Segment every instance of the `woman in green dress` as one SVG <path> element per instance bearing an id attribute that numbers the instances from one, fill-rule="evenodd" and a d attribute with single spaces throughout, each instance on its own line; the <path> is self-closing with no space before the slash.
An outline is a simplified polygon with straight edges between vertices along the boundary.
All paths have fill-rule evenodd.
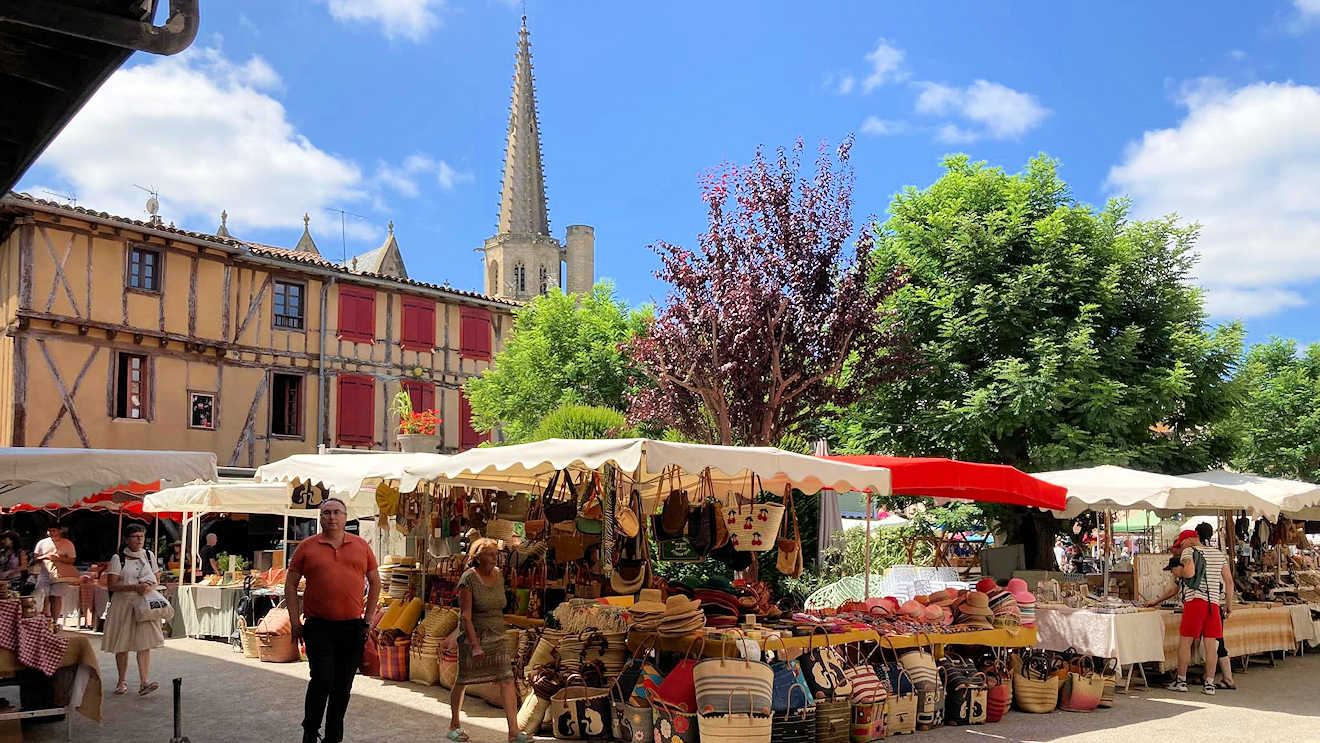
<path id="1" fill-rule="evenodd" d="M 505 585 L 502 573 L 497 567 L 498 541 L 487 538 L 473 540 L 468 553 L 468 568 L 461 577 L 457 588 L 461 616 L 458 637 L 458 677 L 450 695 L 451 721 L 447 738 L 452 741 L 469 741 L 469 735 L 459 726 L 465 687 L 470 684 L 498 682 L 509 729 L 508 740 L 518 743 L 527 743 L 533 739 L 518 730 L 517 716 L 518 702 L 514 681 L 512 664 L 506 646 L 503 614 L 506 604 Z"/>

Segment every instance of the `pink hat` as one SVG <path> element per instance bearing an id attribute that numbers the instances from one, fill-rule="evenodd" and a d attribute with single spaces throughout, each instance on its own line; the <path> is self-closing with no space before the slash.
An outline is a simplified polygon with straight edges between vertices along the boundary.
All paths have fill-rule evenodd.
<path id="1" fill-rule="evenodd" d="M 935 622 L 939 622 L 943 620 L 944 614 L 947 608 L 936 605 L 928 605 L 924 611 L 924 619 Z"/>
<path id="2" fill-rule="evenodd" d="M 1027 582 L 1020 578 L 1014 578 L 1009 580 L 1005 587 L 1008 592 L 1015 594 L 1028 592 L 1029 588 Z"/>
<path id="3" fill-rule="evenodd" d="M 986 578 L 982 579 L 976 583 L 975 590 L 982 593 L 989 593 L 998 587 L 996 581 L 992 578 Z"/>
<path id="4" fill-rule="evenodd" d="M 924 618 L 925 614 L 925 607 L 914 600 L 908 600 L 901 605 L 900 610 L 902 614 L 910 618 L 920 620 Z"/>
<path id="5" fill-rule="evenodd" d="M 888 609 L 890 614 L 898 614 L 900 611 L 900 603 L 895 597 L 885 597 L 879 600 L 883 606 Z"/>

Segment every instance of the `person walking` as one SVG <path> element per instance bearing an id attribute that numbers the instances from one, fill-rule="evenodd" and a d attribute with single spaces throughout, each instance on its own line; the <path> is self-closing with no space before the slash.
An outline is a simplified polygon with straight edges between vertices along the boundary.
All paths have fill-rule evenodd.
<path id="1" fill-rule="evenodd" d="M 1223 639 L 1221 638 L 1218 644 L 1217 663 L 1218 668 L 1215 677 L 1214 684 L 1216 689 L 1231 690 L 1237 689 L 1232 670 L 1232 662 Z M 1202 521 L 1197 524 L 1195 529 L 1199 540 L 1202 544 L 1209 545 L 1214 533 L 1213 527 L 1207 522 Z M 1227 614 L 1225 607 L 1220 607 L 1221 620 L 1226 622 Z"/>
<path id="2" fill-rule="evenodd" d="M 381 585 L 375 557 L 368 541 L 346 532 L 347 512 L 344 502 L 336 498 L 327 498 L 319 507 L 320 533 L 301 542 L 291 557 L 285 583 L 285 603 L 290 616 L 292 640 L 304 640 L 309 666 L 310 677 L 305 698 L 302 740 L 306 743 L 342 743 L 344 734 L 343 725 L 355 675 L 362 660 L 368 624 L 364 610 L 377 604 Z M 304 577 L 306 584 L 303 598 L 299 598 L 298 585 Z M 318 737 L 324 717 L 324 738 Z"/>
<path id="3" fill-rule="evenodd" d="M 1174 546 L 1182 549 L 1179 566 L 1171 571 L 1178 579 L 1183 606 L 1178 650 L 1176 676 L 1167 688 L 1172 691 L 1187 692 L 1186 676 L 1194 640 L 1199 637 L 1203 639 L 1202 648 L 1206 660 L 1203 682 L 1203 694 L 1215 695 L 1214 673 L 1219 643 L 1223 636 L 1223 621 L 1231 612 L 1233 585 L 1226 557 L 1221 551 L 1202 545 L 1196 530 L 1184 530 L 1179 534 Z"/>
<path id="4" fill-rule="evenodd" d="M 135 608 L 143 601 L 140 597 L 156 589 L 158 582 L 154 554 L 145 549 L 146 528 L 139 524 L 130 524 L 125 530 L 124 541 L 118 553 L 113 556 L 107 571 L 109 591 L 112 597 L 108 610 L 102 644 L 102 651 L 114 653 L 118 675 L 114 693 L 121 696 L 127 692 L 126 674 L 129 654 L 135 652 L 140 685 L 139 695 L 144 696 L 156 690 L 159 684 L 149 680 L 150 662 L 150 650 L 164 646 L 164 640 L 161 620 L 138 621 Z"/>
<path id="5" fill-rule="evenodd" d="M 508 725 L 508 740 L 517 743 L 529 743 L 533 738 L 518 730 L 517 720 L 518 702 L 513 676 L 513 668 L 505 643 L 503 613 L 507 603 L 503 573 L 497 568 L 498 542 L 490 537 L 473 540 L 468 552 L 467 569 L 460 578 L 457 588 L 460 606 L 460 622 L 458 634 L 458 676 L 450 694 L 451 718 L 447 739 L 461 743 L 471 739 L 461 726 L 460 719 L 465 687 L 471 684 L 498 682 Z"/>

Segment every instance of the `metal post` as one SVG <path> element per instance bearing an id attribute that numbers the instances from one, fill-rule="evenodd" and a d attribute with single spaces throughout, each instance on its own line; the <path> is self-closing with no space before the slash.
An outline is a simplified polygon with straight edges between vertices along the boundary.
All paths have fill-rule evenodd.
<path id="1" fill-rule="evenodd" d="M 866 506 L 866 521 L 865 528 L 866 532 L 865 549 L 864 597 L 864 602 L 869 600 L 872 549 L 871 540 L 872 500 L 872 493 L 867 490 L 866 495 L 867 508 Z"/>
<path id="2" fill-rule="evenodd" d="M 1105 520 L 1105 541 L 1103 555 L 1104 563 L 1102 573 L 1103 588 L 1102 595 L 1107 598 L 1109 594 L 1109 585 L 1110 561 L 1112 549 L 1112 511 L 1106 507 L 1104 512 Z"/>
<path id="3" fill-rule="evenodd" d="M 283 517 L 283 526 L 281 536 L 281 563 L 280 568 L 286 568 L 288 556 L 287 553 L 289 516 L 286 511 Z"/>

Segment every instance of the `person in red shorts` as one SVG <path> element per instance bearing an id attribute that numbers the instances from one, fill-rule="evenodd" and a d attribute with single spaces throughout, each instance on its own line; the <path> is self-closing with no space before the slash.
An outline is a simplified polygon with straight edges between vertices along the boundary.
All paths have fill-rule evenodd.
<path id="1" fill-rule="evenodd" d="M 1183 606 L 1176 677 L 1168 686 L 1171 691 L 1188 692 L 1186 678 L 1193 641 L 1199 637 L 1203 640 L 1203 652 L 1206 659 L 1203 687 L 1203 694 L 1212 695 L 1216 692 L 1213 679 L 1219 641 L 1223 638 L 1223 625 L 1220 609 L 1222 605 L 1226 617 L 1231 605 L 1233 583 L 1226 556 L 1219 550 L 1203 545 L 1194 530 L 1183 530 L 1174 543 L 1175 550 L 1181 549 L 1180 564 L 1172 572 L 1178 580 Z"/>

